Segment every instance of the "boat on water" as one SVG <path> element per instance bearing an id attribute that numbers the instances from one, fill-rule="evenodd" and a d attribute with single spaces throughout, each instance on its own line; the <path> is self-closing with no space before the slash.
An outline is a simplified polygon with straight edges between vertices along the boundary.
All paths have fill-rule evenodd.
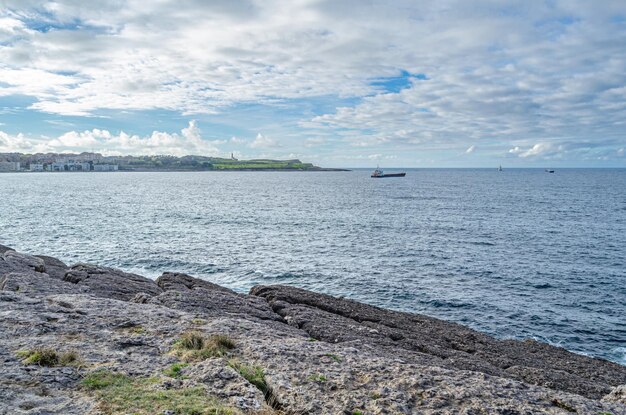
<path id="1" fill-rule="evenodd" d="M 553 169 L 545 169 L 545 172 L 550 173 L 555 173 L 555 170 Z"/>
<path id="2" fill-rule="evenodd" d="M 503 169 L 501 165 L 500 165 L 498 169 L 498 171 L 503 171 Z"/>
<path id="3" fill-rule="evenodd" d="M 406 173 L 405 172 L 395 173 L 389 173 L 385 174 L 383 170 L 378 167 L 377 167 L 371 175 L 372 178 L 377 178 L 398 177 L 405 177 Z"/>

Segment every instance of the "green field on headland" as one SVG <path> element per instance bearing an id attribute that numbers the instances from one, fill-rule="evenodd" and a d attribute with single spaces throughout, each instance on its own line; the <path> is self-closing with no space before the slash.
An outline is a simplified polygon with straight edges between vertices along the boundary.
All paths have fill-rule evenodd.
<path id="1" fill-rule="evenodd" d="M 230 158 L 224 158 L 197 156 L 186 156 L 182 157 L 166 156 L 146 156 L 132 157 L 120 157 L 117 160 L 120 165 L 120 170 L 230 170 L 298 170 L 305 171 L 322 169 L 310 163 L 304 163 L 297 159 L 287 160 L 258 159 L 246 160 L 241 160 Z"/>

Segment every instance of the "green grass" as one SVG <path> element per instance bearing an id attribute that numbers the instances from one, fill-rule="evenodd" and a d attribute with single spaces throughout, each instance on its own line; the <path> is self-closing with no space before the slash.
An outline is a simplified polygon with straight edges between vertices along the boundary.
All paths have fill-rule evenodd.
<path id="1" fill-rule="evenodd" d="M 313 374 L 309 375 L 308 379 L 312 381 L 318 382 L 320 383 L 325 382 L 328 380 L 326 376 L 322 374 Z"/>
<path id="2" fill-rule="evenodd" d="M 330 354 L 331 353 L 323 355 L 332 359 L 336 362 L 340 362 L 343 360 L 340 357 L 334 354 Z"/>
<path id="3" fill-rule="evenodd" d="M 267 169 L 284 169 L 305 170 L 313 168 L 313 165 L 309 163 L 305 163 L 295 160 L 284 161 L 276 160 L 255 160 L 241 161 L 221 160 L 218 162 L 213 162 L 213 169 L 221 170 L 240 169 L 254 169 L 258 170 Z"/>
<path id="4" fill-rule="evenodd" d="M 178 343 L 181 349 L 192 350 L 200 350 L 203 348 L 205 340 L 204 336 L 198 332 L 185 332 L 181 337 Z"/>
<path id="5" fill-rule="evenodd" d="M 234 415 L 239 413 L 234 409 L 224 406 L 217 402 L 215 398 L 209 397 L 205 389 L 201 387 L 195 387 L 163 390 L 158 388 L 160 378 L 136 378 L 121 374 L 103 370 L 90 373 L 82 381 L 82 387 L 96 396 L 99 402 L 99 411 L 106 415 L 122 415 L 126 414 L 141 415 L 159 414 L 167 410 L 172 410 L 178 415 Z"/>
<path id="6" fill-rule="evenodd" d="M 291 412 L 282 412 L 282 405 L 267 382 L 264 369 L 260 366 L 247 364 L 237 359 L 231 359 L 228 363 L 229 366 L 236 370 L 239 374 L 263 393 L 266 403 L 273 409 L 265 409 L 257 413 L 260 414 L 277 414 L 275 415 L 291 413 Z"/>
<path id="7" fill-rule="evenodd" d="M 266 381 L 264 369 L 262 367 L 253 365 L 249 365 L 235 359 L 231 359 L 229 362 L 229 366 L 236 370 L 236 371 L 250 383 L 256 387 L 266 395 L 270 392 L 270 388 Z"/>
<path id="8" fill-rule="evenodd" d="M 184 368 L 188 366 L 190 366 L 186 363 L 175 363 L 170 366 L 170 367 L 163 371 L 165 375 L 173 378 L 177 378 L 181 377 L 181 373 Z"/>
<path id="9" fill-rule="evenodd" d="M 16 356 L 21 359 L 23 364 L 28 365 L 36 365 L 49 367 L 60 366 L 82 366 L 82 361 L 79 355 L 75 350 L 59 353 L 55 350 L 50 348 L 35 348 L 37 349 L 25 350 L 16 351 Z"/>
<path id="10" fill-rule="evenodd" d="M 236 347 L 235 342 L 227 336 L 223 335 L 212 335 L 206 338 L 202 333 L 195 331 L 191 331 L 182 334 L 181 338 L 175 343 L 172 352 L 183 360 L 187 362 L 199 361 L 214 357 L 221 357 L 227 355 L 229 351 Z"/>

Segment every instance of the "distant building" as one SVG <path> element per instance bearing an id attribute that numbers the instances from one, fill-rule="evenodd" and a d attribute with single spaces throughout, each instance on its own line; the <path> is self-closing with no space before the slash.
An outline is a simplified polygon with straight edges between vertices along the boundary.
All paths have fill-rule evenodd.
<path id="1" fill-rule="evenodd" d="M 106 171 L 117 171 L 118 169 L 118 165 L 114 164 L 94 164 L 93 166 L 93 170 L 101 172 Z"/>
<path id="2" fill-rule="evenodd" d="M 40 163 L 31 163 L 29 166 L 29 170 L 32 172 L 43 172 L 44 170 L 44 164 Z"/>
<path id="3" fill-rule="evenodd" d="M 65 170 L 70 171 L 82 171 L 82 172 L 91 170 L 91 163 L 87 162 L 80 162 L 74 160 L 68 161 L 65 166 Z"/>
<path id="4" fill-rule="evenodd" d="M 1 161 L 3 162 L 0 162 L 0 171 L 6 172 L 9 171 L 20 171 L 20 162 L 5 161 Z"/>
<path id="5" fill-rule="evenodd" d="M 238 159 L 234 157 L 234 153 L 231 152 L 231 160 L 235 161 L 239 160 Z"/>
<path id="6" fill-rule="evenodd" d="M 61 172 L 66 171 L 66 166 L 65 162 L 54 162 L 49 165 L 49 171 L 57 172 Z"/>

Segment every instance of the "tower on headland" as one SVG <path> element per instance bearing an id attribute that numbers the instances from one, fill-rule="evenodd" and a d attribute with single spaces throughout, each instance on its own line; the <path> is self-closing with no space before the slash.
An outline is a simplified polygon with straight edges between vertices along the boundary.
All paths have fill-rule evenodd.
<path id="1" fill-rule="evenodd" d="M 231 160 L 235 161 L 239 160 L 238 159 L 234 157 L 234 153 L 232 151 L 231 153 Z"/>

